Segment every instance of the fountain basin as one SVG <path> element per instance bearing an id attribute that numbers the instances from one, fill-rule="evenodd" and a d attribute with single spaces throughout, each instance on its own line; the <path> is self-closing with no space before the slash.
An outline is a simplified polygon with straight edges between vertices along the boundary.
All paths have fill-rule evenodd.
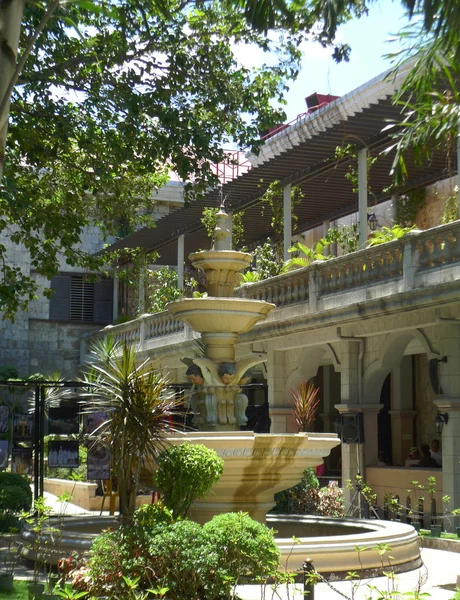
<path id="1" fill-rule="evenodd" d="M 392 568 L 398 573 L 421 567 L 420 551 L 417 533 L 411 525 L 393 521 L 292 515 L 268 515 L 266 524 L 277 531 L 276 540 L 282 556 L 281 563 L 285 567 L 283 560 L 287 561 L 288 570 L 298 571 L 302 569 L 302 563 L 310 557 L 316 570 L 333 578 L 344 579 L 349 571 L 359 571 L 361 577 L 370 577 L 378 575 Z M 377 547 L 388 546 L 388 551 L 382 555 Z M 293 543 L 292 535 L 299 539 L 299 543 Z M 356 547 L 362 549 L 358 554 Z"/>
<path id="2" fill-rule="evenodd" d="M 216 432 L 206 432 L 178 433 L 167 438 L 168 443 L 175 445 L 185 442 L 204 445 L 215 450 L 224 461 L 224 469 L 223 474 L 208 496 L 195 502 L 192 507 L 190 517 L 200 523 L 208 521 L 216 514 L 241 511 L 246 512 L 255 520 L 265 523 L 267 512 L 273 508 L 275 494 L 296 484 L 302 479 L 303 471 L 308 467 L 313 467 L 321 464 L 323 457 L 328 456 L 331 449 L 341 443 L 336 434 L 328 433 L 272 434 L 256 434 L 250 431 L 238 431 Z"/>
<path id="3" fill-rule="evenodd" d="M 277 307 L 273 304 L 262 301 L 237 298 L 221 298 L 210 297 L 206 298 L 186 298 L 169 303 L 166 308 L 177 319 L 186 322 L 191 328 L 200 333 L 220 333 L 237 334 L 247 332 L 260 321 L 264 319 Z"/>
<path id="4" fill-rule="evenodd" d="M 417 533 L 411 525 L 388 521 L 289 515 L 268 515 L 266 524 L 276 530 L 276 541 L 281 553 L 280 566 L 291 571 L 300 571 L 306 558 L 311 558 L 315 568 L 327 578 L 344 579 L 349 571 L 358 571 L 362 577 L 379 575 L 391 568 L 397 573 L 421 567 L 420 552 Z M 70 556 L 73 551 L 81 553 L 89 550 L 95 537 L 105 529 L 118 527 L 118 520 L 113 517 L 87 516 L 83 517 L 68 517 L 63 521 L 58 519 L 55 524 L 63 528 L 60 538 L 54 533 L 50 539 L 45 532 L 42 538 L 46 545 L 46 562 L 56 564 L 59 558 Z M 378 552 L 377 545 L 387 544 L 391 550 L 382 556 Z M 29 531 L 24 533 L 29 543 L 33 542 L 33 533 Z M 31 550 L 22 552 L 29 558 L 35 558 Z M 359 553 L 354 549 L 358 546 L 366 550 Z M 292 536 L 299 539 L 294 544 Z"/>

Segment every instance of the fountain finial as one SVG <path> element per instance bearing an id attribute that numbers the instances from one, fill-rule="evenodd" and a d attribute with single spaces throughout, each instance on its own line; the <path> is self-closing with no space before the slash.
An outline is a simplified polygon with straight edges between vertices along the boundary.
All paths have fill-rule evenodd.
<path id="1" fill-rule="evenodd" d="M 231 250 L 231 234 L 232 220 L 230 215 L 225 210 L 225 202 L 227 198 L 223 193 L 222 187 L 220 190 L 220 199 L 221 201 L 219 209 L 216 215 L 216 226 L 214 232 L 214 243 L 212 249 L 216 251 Z"/>

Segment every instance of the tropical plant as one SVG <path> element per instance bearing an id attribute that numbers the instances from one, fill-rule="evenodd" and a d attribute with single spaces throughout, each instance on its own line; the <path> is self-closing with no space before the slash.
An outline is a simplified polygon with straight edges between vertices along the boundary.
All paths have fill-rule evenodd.
<path id="1" fill-rule="evenodd" d="M 49 409 L 59 407 L 62 401 L 69 397 L 71 392 L 70 388 L 58 385 L 55 387 L 51 387 L 47 386 L 42 388 L 42 392 L 44 396 L 45 409 L 45 415 L 48 417 Z M 35 373 L 30 375 L 27 380 L 32 383 L 39 382 L 55 382 L 58 384 L 64 383 L 66 380 L 57 370 L 49 374 Z M 35 391 L 31 390 L 28 398 L 29 412 L 34 414 L 35 408 Z"/>
<path id="2" fill-rule="evenodd" d="M 268 239 L 264 244 L 257 246 L 253 253 L 255 266 L 242 275 L 242 283 L 250 283 L 263 280 L 280 274 L 283 267 L 283 263 L 279 255 L 278 248 Z"/>
<path id="3" fill-rule="evenodd" d="M 396 151 L 392 168 L 396 184 L 402 184 L 408 174 L 406 159 L 409 148 L 411 157 L 420 163 L 430 158 L 434 151 L 438 150 L 447 156 L 448 162 L 454 160 L 456 138 L 460 121 L 459 111 L 460 93 L 458 82 L 460 71 L 458 57 L 460 41 L 459 30 L 456 24 L 460 19 L 456 2 L 441 2 L 434 0 L 430 6 L 437 6 L 435 11 L 427 21 L 427 12 L 424 20 L 415 20 L 402 30 L 399 35 L 403 49 L 390 57 L 396 61 L 395 72 L 399 70 L 405 73 L 403 84 L 395 95 L 393 101 L 402 107 L 402 119 L 389 126 L 392 132 L 393 142 L 388 151 Z"/>
<path id="4" fill-rule="evenodd" d="M 90 358 L 94 361 L 88 369 L 83 380 L 89 387 L 84 409 L 85 413 L 101 412 L 109 415 L 107 419 L 96 432 L 97 441 L 110 446 L 112 454 L 112 464 L 116 473 L 120 503 L 121 524 L 130 523 L 134 514 L 136 498 L 142 465 L 153 462 L 165 445 L 164 432 L 169 423 L 169 416 L 180 407 L 181 401 L 168 387 L 168 379 L 161 373 L 153 370 L 150 360 L 136 365 L 136 347 L 107 340 L 94 345 L 90 352 Z"/>
<path id="5" fill-rule="evenodd" d="M 165 449 L 158 455 L 158 468 L 156 474 L 156 484 L 162 493 L 162 501 L 167 508 L 171 510 L 176 518 L 186 516 L 194 500 L 206 496 L 213 486 L 221 477 L 224 466 L 224 462 L 215 451 L 201 444 L 191 444 L 185 441 L 183 444 Z"/>
<path id="6" fill-rule="evenodd" d="M 313 382 L 308 383 L 305 381 L 301 381 L 295 389 L 291 391 L 291 402 L 293 406 L 293 415 L 298 428 L 299 432 L 307 432 L 312 430 L 317 416 L 320 401 L 319 392 L 319 388 L 314 386 Z"/>
<path id="7" fill-rule="evenodd" d="M 309 248 L 300 242 L 298 241 L 288 250 L 290 253 L 297 254 L 284 263 L 283 272 L 284 272 L 308 266 L 314 261 L 322 261 L 327 260 L 331 257 L 324 254 L 324 250 L 328 245 L 324 239 L 321 239 L 313 248 Z"/>
<path id="8" fill-rule="evenodd" d="M 341 225 L 332 227 L 328 230 L 324 239 L 324 243 L 328 245 L 336 244 L 341 251 L 342 255 L 357 251 L 359 248 L 359 237 L 358 224 L 354 223 L 350 225 Z"/>
<path id="9" fill-rule="evenodd" d="M 413 227 L 402 227 L 398 225 L 393 225 L 391 228 L 384 226 L 379 230 L 372 232 L 371 236 L 367 243 L 368 246 L 370 247 L 382 244 L 391 241 L 399 239 L 405 235 L 409 232 L 415 228 Z"/>

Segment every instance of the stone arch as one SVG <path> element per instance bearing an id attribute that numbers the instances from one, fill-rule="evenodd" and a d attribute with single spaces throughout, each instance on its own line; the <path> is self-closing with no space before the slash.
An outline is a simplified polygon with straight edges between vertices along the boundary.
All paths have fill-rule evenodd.
<path id="1" fill-rule="evenodd" d="M 310 346 L 302 348 L 297 367 L 286 380 L 285 389 L 285 398 L 288 402 L 291 397 L 291 390 L 295 388 L 300 381 L 307 381 L 315 376 L 326 357 L 331 360 L 335 370 L 338 372 L 341 366 L 335 350 L 331 344 L 324 344 L 316 346 Z"/>
<path id="2" fill-rule="evenodd" d="M 382 386 L 386 377 L 394 368 L 398 366 L 402 358 L 407 347 L 412 340 L 416 339 L 421 345 L 429 359 L 438 357 L 440 355 L 433 351 L 428 340 L 422 331 L 416 329 L 405 331 L 397 332 L 387 335 L 380 353 L 379 358 L 375 361 L 367 368 L 363 378 L 363 402 L 366 404 L 379 404 Z"/>

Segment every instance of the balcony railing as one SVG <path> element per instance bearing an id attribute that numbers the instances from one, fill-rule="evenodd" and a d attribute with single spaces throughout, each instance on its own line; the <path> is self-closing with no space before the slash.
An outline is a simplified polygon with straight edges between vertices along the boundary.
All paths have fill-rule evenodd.
<path id="1" fill-rule="evenodd" d="M 413 231 L 400 239 L 340 257 L 314 263 L 307 267 L 253 284 L 247 284 L 236 290 L 236 296 L 272 302 L 280 308 L 302 303 L 306 304 L 309 312 L 341 306 L 346 302 L 344 295 L 351 293 L 355 294 L 348 302 L 366 301 L 366 299 L 383 297 L 436 285 L 445 281 L 460 281 L 460 220 L 421 232 Z M 155 314 L 146 315 L 120 325 L 107 327 L 97 334 L 87 338 L 86 342 L 108 334 L 118 340 L 137 344 L 140 349 L 146 349 L 148 344 L 172 334 L 182 335 L 184 340 L 191 335 L 182 323 L 177 321 L 167 311 Z M 82 348 L 82 353 L 86 353 L 86 348 Z"/>
<path id="2" fill-rule="evenodd" d="M 325 261 L 317 261 L 306 267 L 256 283 L 244 285 L 237 291 L 237 295 L 245 298 L 262 300 L 275 303 L 278 307 L 283 307 L 301 302 L 308 302 L 312 311 L 317 310 L 319 300 L 334 294 L 347 292 L 384 284 L 391 284 L 397 281 L 397 292 L 409 291 L 426 283 L 426 277 L 431 271 L 460 264 L 460 221 L 424 231 L 413 231 L 400 239 Z M 386 295 L 383 288 L 379 292 L 375 290 L 375 295 Z M 392 284 L 392 294 L 396 287 Z"/>

